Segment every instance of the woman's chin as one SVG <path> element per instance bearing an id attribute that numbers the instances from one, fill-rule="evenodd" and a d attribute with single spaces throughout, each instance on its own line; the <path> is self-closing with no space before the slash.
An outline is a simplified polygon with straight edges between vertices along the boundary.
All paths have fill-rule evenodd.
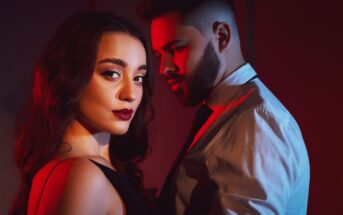
<path id="1" fill-rule="evenodd" d="M 109 132 L 113 135 L 125 135 L 128 131 L 128 127 L 118 127 L 116 128 L 112 128 Z"/>

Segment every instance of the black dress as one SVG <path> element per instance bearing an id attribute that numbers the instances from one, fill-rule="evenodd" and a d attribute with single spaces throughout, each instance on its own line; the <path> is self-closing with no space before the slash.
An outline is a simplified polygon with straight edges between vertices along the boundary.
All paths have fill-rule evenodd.
<path id="1" fill-rule="evenodd" d="M 95 161 L 91 160 L 91 161 L 99 167 L 108 179 L 119 194 L 121 197 L 124 203 L 126 210 L 126 215 L 148 215 L 152 214 L 143 201 L 138 195 L 130 183 L 127 177 L 127 176 L 124 175 L 107 167 L 107 166 L 101 164 Z"/>

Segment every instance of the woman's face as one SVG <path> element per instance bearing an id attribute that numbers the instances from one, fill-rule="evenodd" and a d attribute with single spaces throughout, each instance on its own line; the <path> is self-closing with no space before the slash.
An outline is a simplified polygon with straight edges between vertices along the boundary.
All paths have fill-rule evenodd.
<path id="1" fill-rule="evenodd" d="M 80 100 L 80 116 L 82 121 L 94 132 L 109 132 L 115 135 L 125 134 L 129 127 L 131 121 L 141 101 L 143 92 L 143 83 L 147 70 L 146 53 L 143 44 L 136 38 L 125 33 L 111 32 L 104 33 L 100 40 L 93 75 L 90 81 L 81 95 Z"/>

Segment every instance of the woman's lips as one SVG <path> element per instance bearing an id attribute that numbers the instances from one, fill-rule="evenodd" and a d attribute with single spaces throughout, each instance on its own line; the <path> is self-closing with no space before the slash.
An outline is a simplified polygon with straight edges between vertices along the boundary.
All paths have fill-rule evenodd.
<path id="1" fill-rule="evenodd" d="M 112 111 L 114 115 L 120 119 L 120 120 L 127 121 L 131 119 L 133 112 L 133 110 L 131 109 L 120 109 L 122 110 L 118 110 Z"/>

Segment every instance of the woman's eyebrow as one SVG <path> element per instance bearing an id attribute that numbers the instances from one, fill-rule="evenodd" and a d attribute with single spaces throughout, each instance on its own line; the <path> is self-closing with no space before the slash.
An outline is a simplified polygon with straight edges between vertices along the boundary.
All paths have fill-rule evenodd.
<path id="1" fill-rule="evenodd" d="M 142 65 L 138 67 L 138 70 L 147 70 L 148 69 L 147 65 Z"/>
<path id="2" fill-rule="evenodd" d="M 115 58 L 106 58 L 104 59 L 103 59 L 99 61 L 98 60 L 98 64 L 106 63 L 110 63 L 118 65 L 123 67 L 127 67 L 127 63 L 121 59 Z"/>
<path id="3" fill-rule="evenodd" d="M 118 58 L 107 58 L 103 59 L 99 61 L 98 60 L 98 64 L 106 63 L 110 63 L 118 65 L 125 68 L 128 64 L 123 60 Z M 148 70 L 148 69 L 147 65 L 143 64 L 145 65 L 140 65 L 138 68 L 138 70 Z"/>

